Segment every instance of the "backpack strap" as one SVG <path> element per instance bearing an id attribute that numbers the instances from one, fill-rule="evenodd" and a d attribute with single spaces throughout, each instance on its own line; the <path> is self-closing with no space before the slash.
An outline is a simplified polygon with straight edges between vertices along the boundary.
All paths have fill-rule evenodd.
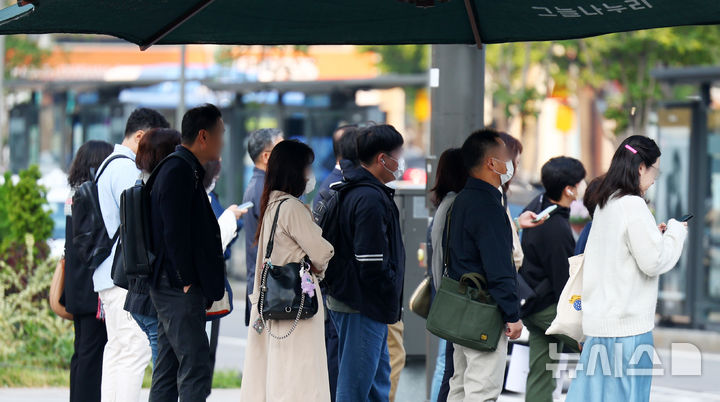
<path id="1" fill-rule="evenodd" d="M 443 276 L 448 276 L 449 266 L 450 244 L 450 225 L 454 201 L 453 201 L 446 215 L 446 218 L 444 232 L 444 237 L 445 243 L 442 251 L 443 253 Z"/>
<path id="2" fill-rule="evenodd" d="M 269 261 L 274 245 L 274 237 L 277 225 L 279 214 L 279 210 L 282 204 L 290 198 L 285 198 L 279 202 L 273 222 L 270 235 L 266 249 L 265 259 Z"/>
<path id="3" fill-rule="evenodd" d="M 119 154 L 118 155 L 114 155 L 107 159 L 107 160 L 102 166 L 102 167 L 94 178 L 93 180 L 96 185 L 100 177 L 110 163 L 115 160 L 125 158 L 123 159 L 128 159 L 132 160 L 133 159 L 125 155 Z"/>
<path id="4" fill-rule="evenodd" d="M 111 162 L 117 159 L 127 159 L 132 160 L 132 158 L 121 154 L 117 154 L 119 155 L 114 155 L 107 159 L 107 160 L 102 166 L 93 180 L 93 183 L 96 187 L 100 177 L 107 167 Z M 113 245 L 115 244 L 120 234 L 120 225 L 111 239 Z"/>

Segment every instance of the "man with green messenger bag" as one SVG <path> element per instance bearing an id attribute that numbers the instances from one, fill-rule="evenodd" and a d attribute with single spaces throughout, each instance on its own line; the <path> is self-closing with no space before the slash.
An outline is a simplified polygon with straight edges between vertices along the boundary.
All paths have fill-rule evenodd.
<path id="1" fill-rule="evenodd" d="M 443 242 L 446 246 L 445 272 L 428 317 L 427 326 L 429 331 L 453 343 L 455 349 L 453 357 L 455 373 L 451 380 L 448 401 L 481 401 L 496 400 L 502 391 L 508 340 L 519 338 L 523 326 L 519 318 L 519 302 L 517 294 L 517 276 L 512 257 L 513 243 L 510 223 L 502 203 L 502 194 L 498 188 L 512 177 L 513 167 L 505 145 L 495 130 L 484 129 L 472 133 L 462 146 L 463 160 L 470 176 L 464 188 L 458 195 L 448 214 Z"/>

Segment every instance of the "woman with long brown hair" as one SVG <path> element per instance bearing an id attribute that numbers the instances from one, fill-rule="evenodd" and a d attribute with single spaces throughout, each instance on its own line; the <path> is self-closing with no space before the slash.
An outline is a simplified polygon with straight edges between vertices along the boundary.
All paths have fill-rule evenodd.
<path id="1" fill-rule="evenodd" d="M 321 299 L 319 283 L 334 252 L 333 247 L 322 236 L 322 230 L 315 223 L 309 208 L 300 201 L 299 197 L 314 190 L 315 180 L 312 171 L 314 153 L 308 146 L 297 141 L 284 141 L 275 146 L 269 158 L 266 178 L 260 207 L 261 218 L 256 237 L 258 249 L 253 293 L 249 296 L 252 306 L 241 393 L 241 401 L 280 401 L 301 400 L 325 402 L 330 401 L 330 395 L 324 334 L 324 305 L 319 301 L 317 311 L 313 316 L 303 320 L 285 320 L 263 319 L 260 315 L 258 306 L 261 294 L 266 250 L 274 228 L 274 239 L 268 263 L 277 268 L 308 258 L 312 270 L 298 273 L 308 283 L 303 283 L 302 292 L 306 294 L 305 300 Z M 305 286 L 312 281 L 310 288 Z"/>

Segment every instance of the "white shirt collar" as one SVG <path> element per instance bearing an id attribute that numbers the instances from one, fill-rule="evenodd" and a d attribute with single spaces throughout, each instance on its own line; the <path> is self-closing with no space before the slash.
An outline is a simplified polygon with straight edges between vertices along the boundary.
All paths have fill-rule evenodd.
<path id="1" fill-rule="evenodd" d="M 121 144 L 115 144 L 113 153 L 117 154 L 121 154 L 129 157 L 133 160 L 135 160 L 136 156 L 136 154 L 129 148 L 128 147 Z"/>

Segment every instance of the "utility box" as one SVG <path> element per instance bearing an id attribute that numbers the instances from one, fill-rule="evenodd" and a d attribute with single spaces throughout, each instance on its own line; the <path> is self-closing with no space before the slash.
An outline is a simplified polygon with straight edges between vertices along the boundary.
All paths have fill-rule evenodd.
<path id="1" fill-rule="evenodd" d="M 395 201 L 398 206 L 400 214 L 400 224 L 405 248 L 406 260 L 403 304 L 404 344 L 407 357 L 420 357 L 425 358 L 427 353 L 427 341 L 426 320 L 409 310 L 409 301 L 414 291 L 424 278 L 427 271 L 427 255 L 426 251 L 427 233 L 429 221 L 425 186 L 400 183 L 392 184 L 396 190 Z"/>

